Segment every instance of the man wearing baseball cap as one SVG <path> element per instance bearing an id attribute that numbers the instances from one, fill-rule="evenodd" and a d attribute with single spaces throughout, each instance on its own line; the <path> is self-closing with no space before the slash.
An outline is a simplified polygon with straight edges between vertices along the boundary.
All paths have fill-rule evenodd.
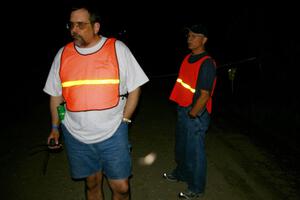
<path id="1" fill-rule="evenodd" d="M 170 100 L 174 101 L 177 105 L 177 121 L 175 137 L 175 155 L 176 167 L 172 172 L 163 174 L 164 178 L 169 181 L 182 181 L 187 183 L 187 190 L 179 193 L 178 195 L 180 199 L 194 199 L 203 196 L 205 190 L 206 180 L 206 168 L 205 137 L 207 131 L 210 123 L 210 115 L 212 111 L 212 98 L 213 92 L 216 82 L 216 66 L 214 61 L 205 50 L 205 45 L 208 39 L 208 30 L 201 24 L 195 24 L 188 27 L 187 45 L 191 52 L 183 59 L 176 82 L 170 96 Z"/>

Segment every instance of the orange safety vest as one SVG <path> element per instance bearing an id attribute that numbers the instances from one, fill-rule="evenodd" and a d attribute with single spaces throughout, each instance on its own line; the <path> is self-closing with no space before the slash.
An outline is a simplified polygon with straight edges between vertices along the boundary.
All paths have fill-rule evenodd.
<path id="1" fill-rule="evenodd" d="M 196 91 L 196 87 L 198 76 L 198 74 L 203 63 L 206 59 L 210 58 L 210 56 L 205 56 L 193 63 L 189 63 L 188 60 L 190 54 L 186 56 L 181 65 L 180 71 L 174 87 L 172 91 L 170 96 L 170 100 L 174 101 L 179 105 L 183 107 L 187 107 L 191 105 L 193 102 L 193 98 Z M 206 106 L 208 112 L 211 113 L 212 107 L 212 98 L 210 98 L 207 103 Z M 213 88 L 211 92 L 211 96 L 212 96 L 216 81 L 216 79 L 215 79 L 213 84 Z"/>
<path id="2" fill-rule="evenodd" d="M 83 55 L 77 52 L 73 42 L 66 45 L 62 53 L 60 71 L 60 77 L 62 85 L 62 94 L 66 102 L 66 108 L 70 111 L 80 111 L 99 110 L 108 109 L 117 106 L 119 102 L 119 67 L 116 54 L 115 45 L 116 39 L 112 38 L 107 40 L 97 52 L 91 54 Z"/>

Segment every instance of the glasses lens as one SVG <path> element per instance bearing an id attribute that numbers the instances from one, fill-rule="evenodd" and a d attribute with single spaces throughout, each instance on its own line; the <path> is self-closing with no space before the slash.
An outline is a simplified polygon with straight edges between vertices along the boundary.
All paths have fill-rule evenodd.
<path id="1" fill-rule="evenodd" d="M 75 27 L 77 27 L 82 30 L 83 29 L 85 28 L 87 24 L 91 24 L 88 22 L 69 22 L 66 24 L 66 28 L 70 30 L 74 28 Z"/>
<path id="2" fill-rule="evenodd" d="M 86 24 L 87 24 L 89 23 L 81 22 L 76 23 L 78 24 L 79 29 L 84 29 Z"/>

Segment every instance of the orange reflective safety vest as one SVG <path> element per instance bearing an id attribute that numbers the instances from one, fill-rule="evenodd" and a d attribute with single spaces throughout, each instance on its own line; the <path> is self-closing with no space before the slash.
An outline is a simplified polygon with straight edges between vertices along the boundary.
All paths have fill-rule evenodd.
<path id="1" fill-rule="evenodd" d="M 179 105 L 183 107 L 185 107 L 190 106 L 193 102 L 193 98 L 196 91 L 196 87 L 198 76 L 198 74 L 203 63 L 206 59 L 210 58 L 209 56 L 205 56 L 197 61 L 193 63 L 189 63 L 188 60 L 190 54 L 186 56 L 181 65 L 180 71 L 174 87 L 172 91 L 170 96 L 170 100 L 174 101 Z M 207 103 L 206 106 L 208 112 L 211 113 L 212 109 L 212 98 L 210 98 Z M 216 79 L 215 79 L 211 93 L 211 97 L 212 96 L 216 81 Z"/>
<path id="2" fill-rule="evenodd" d="M 119 102 L 119 68 L 116 54 L 115 45 L 116 39 L 112 38 L 107 40 L 97 52 L 91 54 L 83 55 L 77 52 L 73 42 L 66 45 L 62 53 L 60 71 L 60 77 L 62 85 L 62 94 L 66 102 L 66 106 L 69 111 L 80 111 L 99 110 L 108 109 L 117 106 Z"/>

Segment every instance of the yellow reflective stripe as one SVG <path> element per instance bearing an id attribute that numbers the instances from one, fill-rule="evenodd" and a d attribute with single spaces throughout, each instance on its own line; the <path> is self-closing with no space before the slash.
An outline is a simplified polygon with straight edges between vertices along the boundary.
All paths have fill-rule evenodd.
<path id="1" fill-rule="evenodd" d="M 195 93 L 195 89 L 193 88 L 189 85 L 183 82 L 182 79 L 178 78 L 177 81 L 178 82 L 185 88 L 189 90 L 193 93 Z"/>
<path id="2" fill-rule="evenodd" d="M 108 84 L 119 84 L 119 80 L 117 79 L 104 79 L 102 80 L 84 80 L 70 81 L 64 82 L 62 83 L 62 87 L 68 87 L 82 85 L 91 85 Z"/>

